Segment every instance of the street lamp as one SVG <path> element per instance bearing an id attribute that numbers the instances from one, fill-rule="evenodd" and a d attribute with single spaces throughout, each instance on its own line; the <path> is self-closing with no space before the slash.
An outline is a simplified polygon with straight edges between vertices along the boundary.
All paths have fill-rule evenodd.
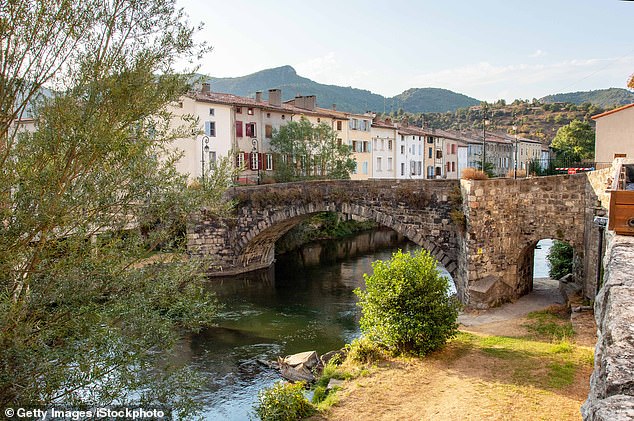
<path id="1" fill-rule="evenodd" d="M 486 117 L 487 111 L 486 105 L 484 105 L 483 108 L 483 145 L 482 162 L 481 166 L 482 171 L 485 171 L 486 155 L 486 127 L 487 121 Z"/>
<path id="2" fill-rule="evenodd" d="M 205 135 L 205 136 L 202 137 L 201 144 L 201 155 L 202 177 L 202 181 L 204 184 L 205 176 L 205 156 L 209 151 L 209 137 Z"/>
<path id="3" fill-rule="evenodd" d="M 256 154 L 256 158 L 257 176 L 257 183 L 259 186 L 260 182 L 260 165 L 258 151 L 258 142 L 257 138 L 253 138 L 252 141 L 252 147 L 253 145 L 252 154 Z M 253 157 L 251 160 L 251 166 L 253 166 Z"/>
<path id="4" fill-rule="evenodd" d="M 514 118 L 514 123 L 512 127 L 514 131 L 515 141 L 515 149 L 514 168 L 514 179 L 517 179 L 517 161 L 518 155 L 517 157 L 518 151 L 518 143 L 517 130 L 517 126 Z"/>

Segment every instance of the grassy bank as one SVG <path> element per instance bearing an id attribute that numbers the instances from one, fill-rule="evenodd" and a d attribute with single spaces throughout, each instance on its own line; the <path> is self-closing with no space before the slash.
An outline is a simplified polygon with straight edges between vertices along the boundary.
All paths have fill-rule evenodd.
<path id="1" fill-rule="evenodd" d="M 510 327 L 497 325 L 496 329 L 504 329 L 505 336 L 497 335 L 495 331 L 488 333 L 476 333 L 463 330 L 441 350 L 425 358 L 387 358 L 383 361 L 362 365 L 355 371 L 364 375 L 346 381 L 341 391 L 331 399 L 333 406 L 322 405 L 322 412 L 310 419 L 317 420 L 408 419 L 441 420 L 485 419 L 514 420 L 580 420 L 579 408 L 587 396 L 593 361 L 593 348 L 574 343 L 575 334 L 564 312 L 559 307 L 532 313 L 527 318 L 508 321 L 515 334 L 508 334 Z M 345 372 L 354 371 L 346 365 Z"/>

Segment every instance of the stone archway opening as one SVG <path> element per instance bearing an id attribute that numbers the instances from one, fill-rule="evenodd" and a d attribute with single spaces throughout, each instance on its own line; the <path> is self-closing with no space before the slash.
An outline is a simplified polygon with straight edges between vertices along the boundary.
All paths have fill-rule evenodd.
<path id="1" fill-rule="evenodd" d="M 538 241 L 533 241 L 522 250 L 519 257 L 517 265 L 517 279 L 516 292 L 518 297 L 530 293 L 539 284 L 539 289 L 556 287 L 558 279 L 552 279 L 551 274 L 551 266 L 549 262 L 548 257 L 555 244 L 560 243 L 562 248 L 570 249 L 569 261 L 571 266 L 574 259 L 574 249 L 568 242 L 551 238 L 545 238 Z"/>

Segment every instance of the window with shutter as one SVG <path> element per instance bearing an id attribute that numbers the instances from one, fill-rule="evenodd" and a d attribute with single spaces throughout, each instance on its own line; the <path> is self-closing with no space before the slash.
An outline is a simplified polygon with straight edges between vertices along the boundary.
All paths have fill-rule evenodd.
<path id="1" fill-rule="evenodd" d="M 265 127 L 265 137 L 270 139 L 271 137 L 272 139 L 272 125 L 267 124 Z"/>
<path id="2" fill-rule="evenodd" d="M 211 121 L 206 121 L 205 124 L 205 133 L 206 135 L 211 137 L 215 137 L 215 122 Z"/>
<path id="3" fill-rule="evenodd" d="M 242 121 L 236 121 L 235 125 L 236 127 L 236 137 L 243 137 L 243 128 Z"/>

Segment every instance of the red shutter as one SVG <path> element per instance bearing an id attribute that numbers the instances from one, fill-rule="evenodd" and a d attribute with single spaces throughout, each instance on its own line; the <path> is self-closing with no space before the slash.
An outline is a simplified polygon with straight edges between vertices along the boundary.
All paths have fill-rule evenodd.
<path id="1" fill-rule="evenodd" d="M 243 152 L 244 165 L 245 169 L 249 169 L 251 168 L 250 159 L 249 161 L 250 155 L 248 152 Z"/>
<path id="2" fill-rule="evenodd" d="M 243 129 L 242 122 L 240 121 L 236 121 L 235 126 L 236 124 L 236 137 L 243 137 Z"/>
<path id="3" fill-rule="evenodd" d="M 265 154 L 263 153 L 258 153 L 258 169 L 261 170 L 265 168 L 263 164 L 263 158 L 265 158 Z"/>

